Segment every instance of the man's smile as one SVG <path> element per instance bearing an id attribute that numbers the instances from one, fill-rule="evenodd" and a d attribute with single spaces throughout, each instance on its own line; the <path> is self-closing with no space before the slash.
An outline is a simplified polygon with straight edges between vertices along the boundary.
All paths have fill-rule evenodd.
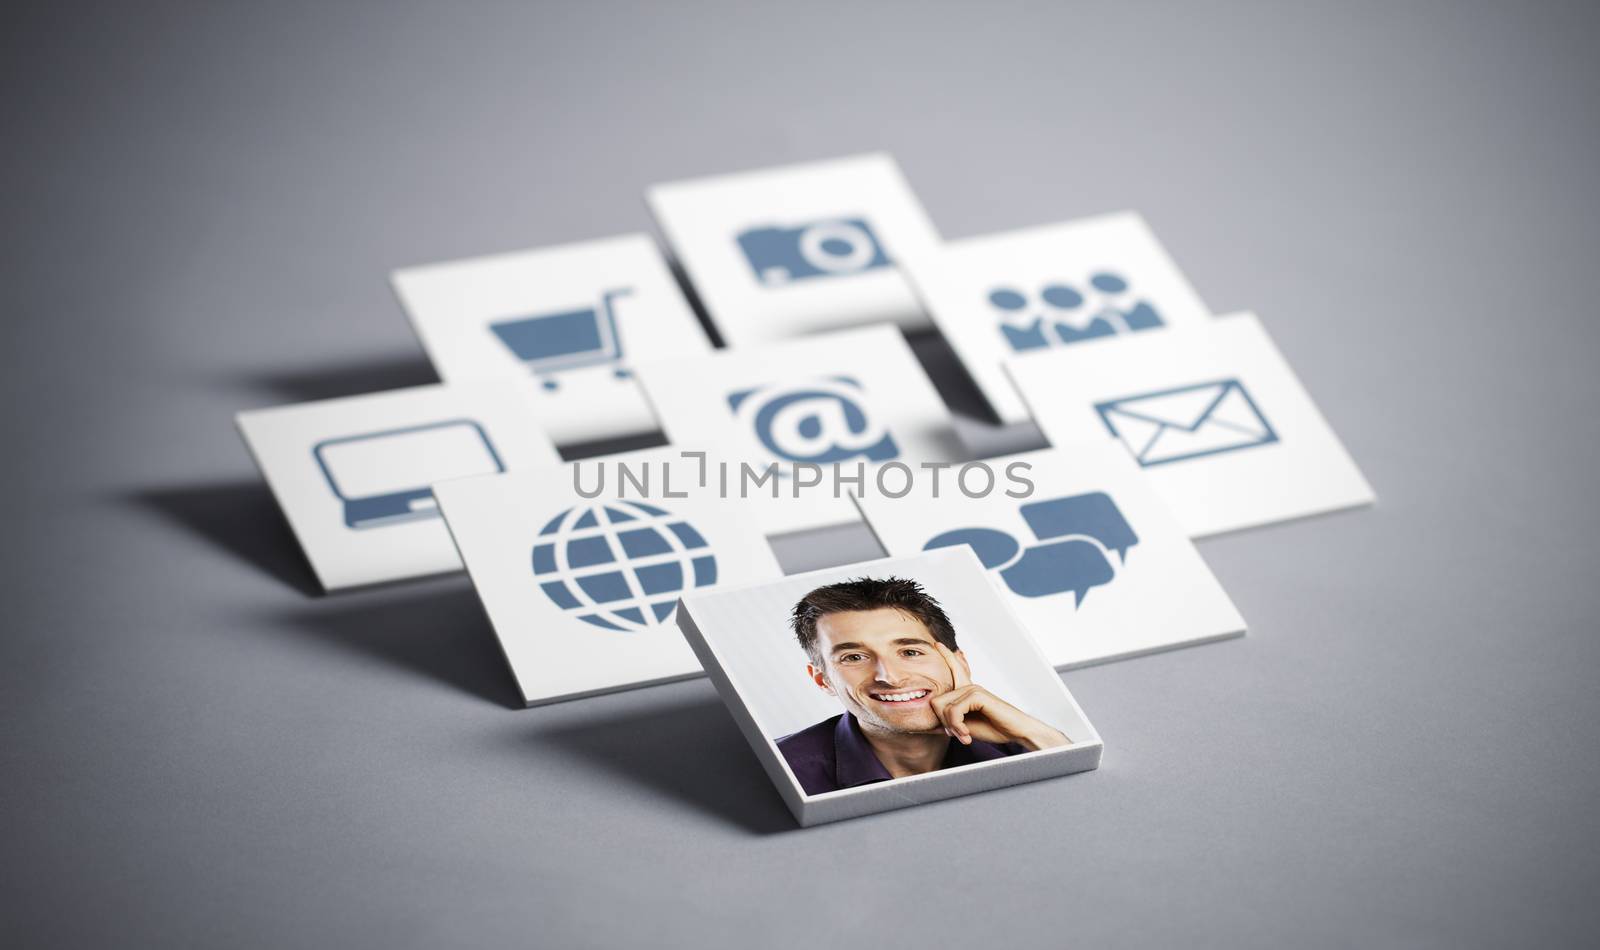
<path id="1" fill-rule="evenodd" d="M 885 704 L 909 704 L 918 702 L 927 698 L 931 691 L 927 689 L 916 689 L 891 692 L 869 692 L 869 696 L 876 701 Z"/>

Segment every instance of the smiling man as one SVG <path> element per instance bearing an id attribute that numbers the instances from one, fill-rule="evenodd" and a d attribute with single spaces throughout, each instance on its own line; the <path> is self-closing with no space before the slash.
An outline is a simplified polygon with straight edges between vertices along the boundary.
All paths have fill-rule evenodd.
<path id="1" fill-rule="evenodd" d="M 806 794 L 817 794 L 1069 744 L 1066 736 L 973 683 L 968 662 L 956 642 L 955 632 L 942 607 L 913 580 L 861 578 L 816 588 L 794 606 L 790 624 L 808 658 L 807 675 L 817 687 L 839 700 L 845 712 L 776 742 Z"/>

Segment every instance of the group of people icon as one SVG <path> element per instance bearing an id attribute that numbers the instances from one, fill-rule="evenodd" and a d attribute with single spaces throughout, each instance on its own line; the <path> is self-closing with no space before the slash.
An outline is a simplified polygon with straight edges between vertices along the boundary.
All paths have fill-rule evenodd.
<path id="1" fill-rule="evenodd" d="M 1161 316 L 1148 301 L 1134 298 L 1128 281 L 1118 273 L 1100 270 L 1088 277 L 1089 294 L 1065 283 L 1051 283 L 1039 289 L 1036 303 L 1024 292 L 1009 286 L 996 287 L 987 298 L 1001 317 L 1000 329 L 1011 349 L 1019 351 L 1073 343 L 1088 339 L 1163 326 Z"/>

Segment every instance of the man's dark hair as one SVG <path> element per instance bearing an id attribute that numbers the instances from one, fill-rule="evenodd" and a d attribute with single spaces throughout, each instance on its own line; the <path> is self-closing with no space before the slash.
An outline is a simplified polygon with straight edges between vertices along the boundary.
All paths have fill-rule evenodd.
<path id="1" fill-rule="evenodd" d="M 860 577 L 817 588 L 808 593 L 794 606 L 791 616 L 791 626 L 800 645 L 815 664 L 820 666 L 822 661 L 817 646 L 817 622 L 824 615 L 843 612 L 891 608 L 918 619 L 939 643 L 953 651 L 958 649 L 954 629 L 941 605 L 914 580 L 892 577 L 880 579 Z"/>

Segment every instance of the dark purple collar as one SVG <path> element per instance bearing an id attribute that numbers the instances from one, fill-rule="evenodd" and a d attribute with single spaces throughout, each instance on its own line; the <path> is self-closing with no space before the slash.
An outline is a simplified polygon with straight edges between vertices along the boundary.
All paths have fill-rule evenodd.
<path id="1" fill-rule="evenodd" d="M 853 715 L 845 713 L 778 740 L 777 745 L 805 792 L 810 795 L 891 780 L 892 776 L 879 760 Z M 999 745 L 978 741 L 966 746 L 951 740 L 940 768 L 944 769 L 1018 754 L 1027 750 L 1015 744 Z"/>
<path id="2" fill-rule="evenodd" d="M 838 788 L 848 788 L 871 783 L 891 780 L 892 776 L 880 761 L 860 728 L 856 717 L 848 713 L 839 718 L 833 730 L 835 753 L 835 777 Z"/>

